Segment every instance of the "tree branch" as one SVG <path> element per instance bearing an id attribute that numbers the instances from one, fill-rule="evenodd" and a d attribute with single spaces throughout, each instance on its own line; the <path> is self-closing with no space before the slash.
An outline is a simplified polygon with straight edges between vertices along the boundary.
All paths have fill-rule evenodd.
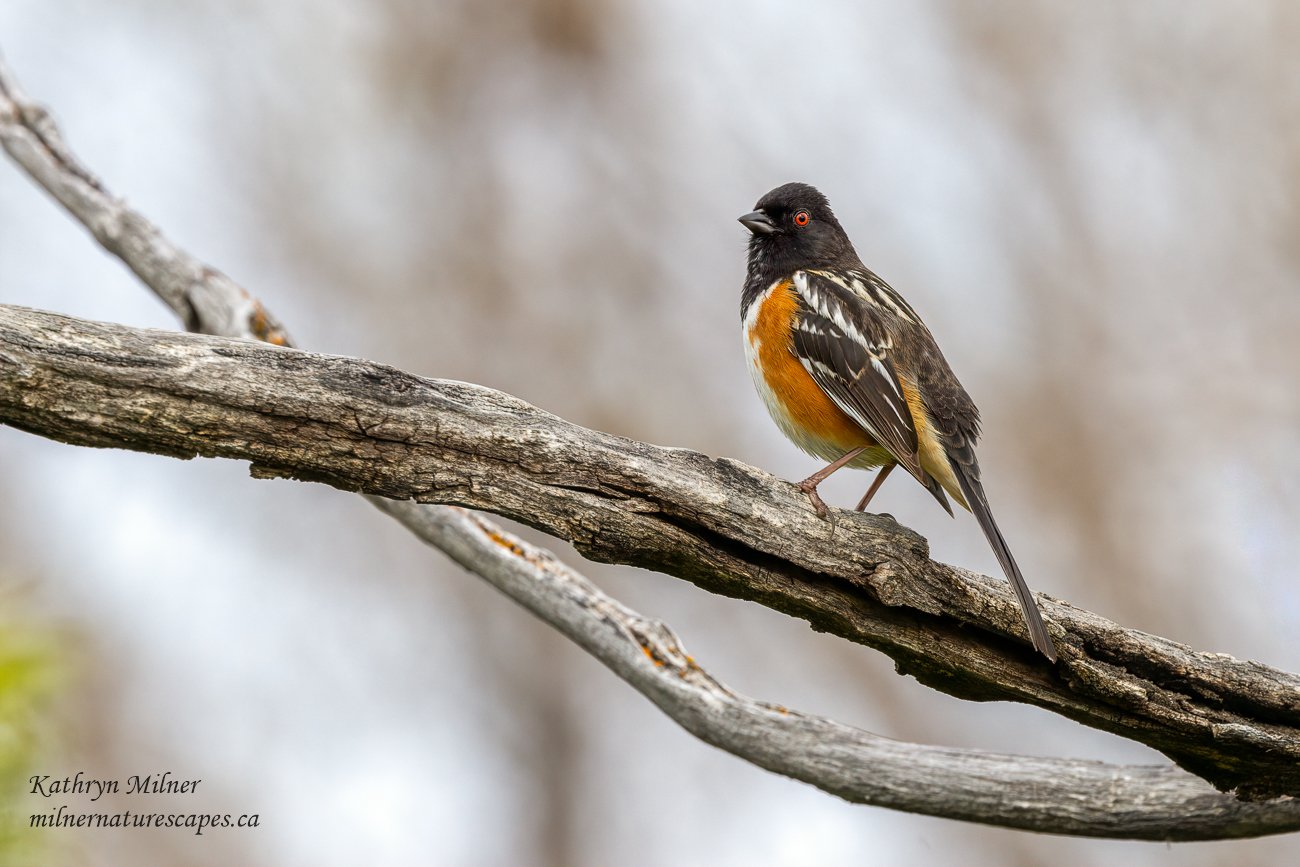
<path id="1" fill-rule="evenodd" d="M 290 345 L 286 330 L 252 295 L 229 278 L 170 242 L 151 222 L 110 193 L 93 173 L 83 166 L 64 142 L 57 126 L 44 107 L 29 100 L 0 57 L 0 143 L 15 162 L 79 221 L 105 249 L 121 259 L 153 292 L 179 316 L 188 330 L 222 336 L 256 339 L 278 345 Z"/>
<path id="2" fill-rule="evenodd" d="M 714 592 L 750 599 L 808 620 L 815 627 L 885 651 L 909 674 L 959 698 L 1021 700 L 1147 744 L 1214 784 L 1254 798 L 1300 792 L 1300 678 L 1259 665 L 1192 651 L 1171 641 L 1122 628 L 1091 613 L 1046 598 L 1042 607 L 1063 658 L 1052 668 L 1019 639 L 1022 627 L 1015 601 L 1003 582 L 930 561 L 924 540 L 887 517 L 841 512 L 836 528 L 816 517 L 794 486 L 730 460 L 645 444 L 581 428 L 502 393 L 471 384 L 425 379 L 379 364 L 244 341 L 141 330 L 0 305 L 0 422 L 78 445 L 120 447 L 186 458 L 200 456 L 248 460 L 255 476 L 297 478 L 376 495 L 492 511 L 570 541 L 589 559 L 631 564 L 680 576 Z"/>
<path id="3" fill-rule="evenodd" d="M 475 514 L 456 509 L 423 509 L 409 502 L 379 500 L 376 505 L 399 518 L 420 536 L 481 576 L 587 650 L 698 738 L 762 767 L 810 783 L 850 801 L 1032 830 L 1087 836 L 1171 840 L 1240 837 L 1294 830 L 1300 822 L 1300 801 L 1289 799 L 1265 804 L 1244 802 L 1214 791 L 1195 778 L 1170 767 L 1114 766 L 1088 761 L 1034 758 L 903 743 L 734 693 L 699 668 L 664 624 L 643 618 L 607 596 L 553 556 L 503 532 Z M 485 557 L 476 538 L 489 540 L 493 553 Z"/>
<path id="4" fill-rule="evenodd" d="M 1099 763 L 1035 759 L 903 744 L 738 696 L 713 681 L 687 658 L 665 626 L 647 621 L 602 594 L 549 554 L 507 535 L 481 517 L 452 509 L 373 499 L 376 505 L 582 645 L 696 736 L 759 765 L 817 785 L 850 800 L 930 814 L 1050 832 L 1150 839 L 1210 839 L 1275 833 L 1300 828 L 1300 803 L 1286 798 L 1267 804 L 1242 803 L 1170 768 L 1108 766 Z M 77 162 L 43 109 L 29 102 L 0 61 L 0 139 L 10 155 L 182 317 L 190 329 L 287 345 L 287 333 L 248 292 L 173 245 L 149 222 L 115 198 Z M 1229 670 L 1212 680 L 1250 692 L 1267 691 L 1274 672 L 1247 665 L 1248 678 Z M 831 596 L 826 614 L 852 624 L 855 601 Z M 0 353 L 0 376 L 12 372 L 17 356 Z M 798 598 L 790 608 L 799 614 L 807 606 Z M 896 587 L 892 594 L 905 601 L 908 591 Z M 867 630 L 888 631 L 887 619 Z M 889 563 L 880 564 L 885 580 L 889 584 Z M 954 571 L 978 583 L 988 579 Z M 778 607 L 784 596 L 769 593 Z M 898 642 L 905 656 L 909 642 Z"/>

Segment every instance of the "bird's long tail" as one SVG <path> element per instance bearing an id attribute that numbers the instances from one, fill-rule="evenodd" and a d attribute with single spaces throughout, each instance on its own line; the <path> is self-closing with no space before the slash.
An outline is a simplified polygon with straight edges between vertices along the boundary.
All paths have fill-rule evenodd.
<path id="1" fill-rule="evenodd" d="M 1024 615 L 1033 645 L 1036 649 L 1054 663 L 1057 659 L 1057 651 L 1044 625 L 1039 609 L 1007 544 L 994 519 L 976 469 L 952 460 L 953 469 L 965 498 L 1002 567 L 1015 592 Z"/>

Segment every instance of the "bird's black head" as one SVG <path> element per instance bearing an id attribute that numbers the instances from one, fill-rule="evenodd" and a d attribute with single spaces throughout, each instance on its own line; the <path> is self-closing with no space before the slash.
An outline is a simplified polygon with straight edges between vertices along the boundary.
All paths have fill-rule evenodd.
<path id="1" fill-rule="evenodd" d="M 749 276 L 751 281 L 766 279 L 769 283 L 800 269 L 832 267 L 842 265 L 857 265 L 859 261 L 855 250 L 831 209 L 825 196 L 812 186 L 797 182 L 783 185 L 770 191 L 757 202 L 754 211 L 738 219 L 752 232 L 749 244 Z"/>

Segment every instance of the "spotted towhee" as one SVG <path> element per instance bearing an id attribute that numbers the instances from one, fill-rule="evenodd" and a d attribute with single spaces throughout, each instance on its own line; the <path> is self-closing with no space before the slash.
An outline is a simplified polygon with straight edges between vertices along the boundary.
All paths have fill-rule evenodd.
<path id="1" fill-rule="evenodd" d="M 948 496 L 972 511 L 1017 594 L 1034 647 L 1054 662 L 1058 656 L 1029 589 L 989 509 L 973 447 L 979 433 L 979 412 L 950 368 L 933 337 L 914 310 L 897 292 L 864 266 L 822 194 L 812 186 L 792 182 L 770 191 L 739 221 L 750 230 L 747 277 L 741 298 L 744 341 L 755 385 L 778 426 L 799 448 L 831 464 L 799 484 L 821 516 L 829 515 L 816 487 L 840 467 L 882 468 L 856 509 L 863 511 L 892 468 L 900 463 L 952 514 Z"/>

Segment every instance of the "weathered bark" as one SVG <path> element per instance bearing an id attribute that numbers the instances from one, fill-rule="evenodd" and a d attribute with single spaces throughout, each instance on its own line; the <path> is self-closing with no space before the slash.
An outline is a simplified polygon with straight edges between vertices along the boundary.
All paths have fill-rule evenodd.
<path id="1" fill-rule="evenodd" d="M 1139 633 L 1048 598 L 1040 604 L 1063 658 L 1051 667 L 1024 644 L 1017 606 L 1004 582 L 933 562 L 923 539 L 886 517 L 840 512 L 835 526 L 818 519 L 795 487 L 737 462 L 588 431 L 497 391 L 463 383 L 424 379 L 380 364 L 241 341 L 127 328 L 12 307 L 0 307 L 0 421 L 72 444 L 126 448 L 181 457 L 221 457 L 250 461 L 254 475 L 291 477 L 381 496 L 481 509 L 509 517 L 570 541 L 589 559 L 631 564 L 677 575 L 713 592 L 754 600 L 891 655 L 902 672 L 963 699 L 1024 701 L 1152 746 L 1219 788 L 1258 798 L 1300 793 L 1300 678 L 1253 663 L 1197 652 L 1165 639 Z"/>

